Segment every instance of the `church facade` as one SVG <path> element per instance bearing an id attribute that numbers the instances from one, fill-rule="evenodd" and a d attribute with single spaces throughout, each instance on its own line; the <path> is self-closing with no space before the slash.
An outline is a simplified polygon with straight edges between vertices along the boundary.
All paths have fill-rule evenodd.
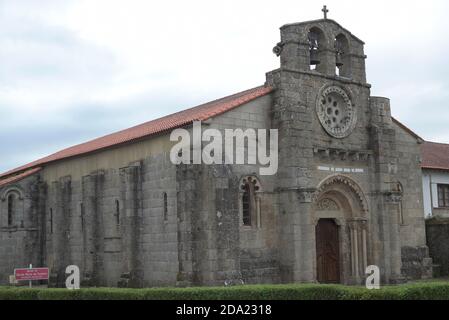
<path id="1" fill-rule="evenodd" d="M 280 68 L 267 73 L 264 85 L 82 144 L 67 149 L 0 175 L 0 284 L 6 284 L 15 267 L 48 266 L 51 270 L 50 285 L 64 285 L 66 265 L 78 265 L 81 271 L 82 286 L 127 286 L 131 287 L 217 285 L 228 283 L 275 283 L 308 282 L 358 284 L 363 282 L 367 265 L 379 265 L 383 283 L 396 283 L 404 280 L 431 277 L 431 262 L 426 245 L 421 166 L 421 139 L 391 116 L 389 98 L 370 96 L 370 85 L 366 82 L 364 43 L 333 20 L 325 19 L 285 25 L 281 29 L 281 40 L 272 51 L 280 57 Z M 191 130 L 193 121 L 202 121 L 203 126 L 224 131 L 228 129 L 278 129 L 279 168 L 275 175 L 259 176 L 261 165 L 197 164 L 174 165 L 170 158 L 170 132 L 178 127 Z"/>

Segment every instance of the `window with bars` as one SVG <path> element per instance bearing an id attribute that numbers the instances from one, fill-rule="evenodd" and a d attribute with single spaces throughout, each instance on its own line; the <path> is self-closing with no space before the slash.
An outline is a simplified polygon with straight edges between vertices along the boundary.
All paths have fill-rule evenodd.
<path id="1" fill-rule="evenodd" d="M 240 189 L 242 193 L 241 197 L 242 219 L 243 226 L 256 227 L 254 226 L 260 227 L 260 219 L 261 221 L 260 212 L 260 198 L 255 194 L 261 191 L 260 184 L 255 177 L 248 176 L 244 178 L 240 186 Z"/>
<path id="2" fill-rule="evenodd" d="M 115 222 L 118 227 L 120 224 L 120 218 L 121 220 L 120 213 L 120 204 L 119 200 L 115 200 Z"/>
<path id="3" fill-rule="evenodd" d="M 247 182 L 243 187 L 242 205 L 243 209 L 243 225 L 246 226 L 251 226 L 251 213 L 252 209 L 251 202 L 251 190 L 250 186 Z"/>
<path id="4" fill-rule="evenodd" d="M 438 206 L 441 208 L 448 208 L 449 206 L 449 185 L 443 184 L 439 184 L 438 187 Z"/>
<path id="5" fill-rule="evenodd" d="M 13 224 L 13 219 L 15 211 L 16 203 L 16 197 L 14 194 L 10 194 L 8 197 L 8 215 L 7 224 L 8 226 L 12 226 Z"/>

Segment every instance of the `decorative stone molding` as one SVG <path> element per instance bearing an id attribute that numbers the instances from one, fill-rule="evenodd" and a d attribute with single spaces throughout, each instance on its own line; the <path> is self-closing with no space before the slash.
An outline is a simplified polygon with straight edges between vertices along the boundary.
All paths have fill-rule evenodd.
<path id="1" fill-rule="evenodd" d="M 357 119 L 357 113 L 348 94 L 341 88 L 337 86 L 329 86 L 321 89 L 320 93 L 317 98 L 316 105 L 316 112 L 321 124 L 326 132 L 333 137 L 341 139 L 350 135 L 355 127 Z"/>
<path id="2" fill-rule="evenodd" d="M 368 219 L 364 218 L 355 218 L 347 220 L 347 225 L 351 228 L 356 228 L 365 229 L 365 231 L 368 227 Z"/>
<path id="3" fill-rule="evenodd" d="M 244 192 L 244 188 L 247 183 L 252 183 L 254 186 L 254 190 L 257 194 L 258 193 L 262 192 L 262 188 L 259 180 L 257 176 L 253 175 L 249 175 L 241 178 L 239 185 L 239 192 L 243 193 Z"/>
<path id="4" fill-rule="evenodd" d="M 314 199 L 315 198 L 313 198 L 316 191 L 316 189 L 312 188 L 300 188 L 297 190 L 298 194 L 298 198 L 301 204 L 302 203 L 312 203 Z"/>
<path id="5" fill-rule="evenodd" d="M 363 192 L 360 186 L 354 180 L 347 176 L 338 174 L 330 177 L 320 183 L 313 197 L 313 202 L 317 202 L 319 200 L 319 196 L 322 194 L 333 185 L 342 184 L 346 186 L 352 190 L 357 197 L 361 208 L 364 213 L 368 213 L 368 204 Z"/>
<path id="6" fill-rule="evenodd" d="M 16 186 L 9 186 L 9 187 L 5 189 L 0 198 L 2 202 L 6 201 L 7 195 L 9 195 L 11 193 L 16 193 L 18 196 L 19 200 L 23 200 L 24 198 L 23 194 L 24 194 L 23 190 L 20 187 Z"/>
<path id="7" fill-rule="evenodd" d="M 383 195 L 387 203 L 396 203 L 396 204 L 401 202 L 403 198 L 403 187 L 401 183 L 399 182 L 392 182 L 394 183 L 390 183 L 390 191 L 384 192 Z"/>
<path id="8" fill-rule="evenodd" d="M 344 219 L 336 218 L 329 218 L 332 219 L 334 221 L 337 226 L 341 227 L 346 225 L 346 221 Z M 314 226 L 317 226 L 319 222 L 322 218 L 318 217 L 314 217 L 316 218 L 313 218 L 312 223 Z"/>
<path id="9" fill-rule="evenodd" d="M 328 198 L 325 198 L 321 200 L 316 204 L 316 209 L 319 211 L 336 211 L 340 210 L 340 209 L 337 203 L 333 200 Z"/>
<path id="10" fill-rule="evenodd" d="M 384 195 L 385 199 L 387 203 L 399 203 L 402 201 L 403 195 L 401 192 L 393 192 L 389 191 L 391 192 L 385 192 Z"/>
<path id="11" fill-rule="evenodd" d="M 345 161 L 348 160 L 354 162 L 365 162 L 369 160 L 372 156 L 373 152 L 369 150 L 357 150 L 341 149 L 322 147 L 317 146 L 313 148 L 314 155 L 315 155 L 322 159 L 329 160 L 335 160 L 337 159 Z"/>

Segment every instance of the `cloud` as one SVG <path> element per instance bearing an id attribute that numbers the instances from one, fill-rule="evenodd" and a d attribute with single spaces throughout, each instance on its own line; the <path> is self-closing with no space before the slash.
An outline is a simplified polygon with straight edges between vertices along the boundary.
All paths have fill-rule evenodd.
<path id="1" fill-rule="evenodd" d="M 272 1 L 218 1 L 195 0 L 190 1 L 100 0 L 2 0 L 0 4 L 0 129 L 0 173 L 62 148 L 261 84 L 265 81 L 265 72 L 279 67 L 279 60 L 270 51 L 279 40 L 279 27 L 286 23 L 321 18 L 321 3 L 294 0 Z M 372 94 L 391 97 L 393 114 L 426 139 L 438 139 L 449 142 L 448 118 L 449 66 L 446 61 L 449 51 L 448 22 L 445 15 L 449 8 L 447 1 L 381 1 L 328 0 L 329 15 L 366 42 L 368 82 L 372 84 Z"/>

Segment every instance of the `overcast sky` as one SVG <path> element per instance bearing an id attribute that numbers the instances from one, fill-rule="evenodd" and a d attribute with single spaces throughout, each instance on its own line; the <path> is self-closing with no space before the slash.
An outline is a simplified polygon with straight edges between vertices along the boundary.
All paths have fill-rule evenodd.
<path id="1" fill-rule="evenodd" d="M 330 10 L 329 16 L 366 42 L 368 82 L 372 84 L 372 95 L 391 97 L 393 115 L 425 139 L 449 143 L 449 0 L 409 1 L 357 1 L 335 0 L 312 1 L 294 0 L 222 1 L 80 0 L 0 0 L 0 173 L 72 145 L 214 99 L 263 84 L 266 72 L 279 67 L 279 59 L 270 51 L 280 38 L 279 29 L 282 24 L 322 18 L 321 7 L 325 2 Z"/>

